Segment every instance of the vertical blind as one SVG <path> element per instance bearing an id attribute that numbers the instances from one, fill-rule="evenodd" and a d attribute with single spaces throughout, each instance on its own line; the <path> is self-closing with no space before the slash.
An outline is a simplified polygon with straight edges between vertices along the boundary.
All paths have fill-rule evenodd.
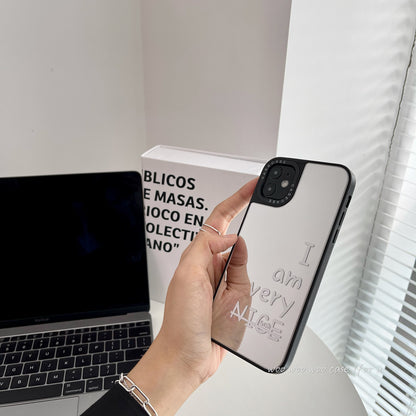
<path id="1" fill-rule="evenodd" d="M 412 59 L 408 69 L 399 112 L 389 153 L 384 180 L 358 295 L 344 358 L 344 365 L 349 368 L 352 379 L 370 415 L 390 416 L 395 415 L 416 415 L 416 51 L 413 43 Z"/>

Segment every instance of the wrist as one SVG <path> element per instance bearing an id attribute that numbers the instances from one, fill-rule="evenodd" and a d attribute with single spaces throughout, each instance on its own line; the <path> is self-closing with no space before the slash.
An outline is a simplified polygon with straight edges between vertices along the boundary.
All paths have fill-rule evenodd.
<path id="1" fill-rule="evenodd" d="M 175 352 L 170 350 L 168 343 L 157 337 L 149 349 L 136 366 L 131 371 L 128 376 L 146 395 L 159 416 L 165 416 L 174 415 L 190 395 L 194 391 L 198 388 L 201 383 L 200 379 L 194 371 L 180 360 Z"/>

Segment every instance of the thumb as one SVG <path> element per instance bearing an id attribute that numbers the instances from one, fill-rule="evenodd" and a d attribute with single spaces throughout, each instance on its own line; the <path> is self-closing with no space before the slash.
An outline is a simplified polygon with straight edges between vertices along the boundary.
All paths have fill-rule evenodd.
<path id="1" fill-rule="evenodd" d="M 211 235 L 211 233 L 208 240 L 208 244 L 212 254 L 213 255 L 221 253 L 225 251 L 235 244 L 237 241 L 238 236 L 234 234 L 226 235 Z"/>
<path id="2" fill-rule="evenodd" d="M 219 235 L 209 232 L 202 233 L 200 232 L 188 247 L 183 254 L 183 260 L 185 257 L 189 263 L 196 263 L 205 268 L 212 265 L 213 257 L 215 255 L 224 252 L 237 242 L 237 235 L 233 234 L 227 235 Z"/>
<path id="3" fill-rule="evenodd" d="M 230 259 L 227 270 L 227 285 L 241 285 L 250 284 L 247 270 L 248 254 L 247 246 L 244 239 L 240 235 L 234 248 L 231 259 Z"/>

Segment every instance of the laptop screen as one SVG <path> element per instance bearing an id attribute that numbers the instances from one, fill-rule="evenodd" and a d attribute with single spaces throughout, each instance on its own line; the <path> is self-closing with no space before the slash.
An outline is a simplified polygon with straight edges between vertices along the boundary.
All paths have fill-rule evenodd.
<path id="1" fill-rule="evenodd" d="M 0 178 L 0 243 L 1 279 L 0 302 L 0 327 L 23 324 L 98 316 L 149 309 L 149 301 L 141 181 L 140 174 L 136 172 L 116 172 L 8 178 Z"/>

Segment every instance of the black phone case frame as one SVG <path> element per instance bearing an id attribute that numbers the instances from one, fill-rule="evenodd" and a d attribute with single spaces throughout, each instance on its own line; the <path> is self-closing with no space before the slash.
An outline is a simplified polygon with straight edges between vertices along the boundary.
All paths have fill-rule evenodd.
<path id="1" fill-rule="evenodd" d="M 314 302 L 327 265 L 329 260 L 347 210 L 349 206 L 356 183 L 355 176 L 347 166 L 340 164 L 312 160 L 298 159 L 281 157 L 277 157 L 268 161 L 262 170 L 257 184 L 238 230 L 239 236 L 252 202 L 269 205 L 274 205 L 266 200 L 268 199 L 262 195 L 262 189 L 268 170 L 277 163 L 291 164 L 298 167 L 298 181 L 306 164 L 310 163 L 338 167 L 343 169 L 347 172 L 349 180 L 342 199 L 319 263 L 301 313 L 296 326 L 286 355 L 281 366 L 271 370 L 262 366 L 214 339 L 211 340 L 228 351 L 265 372 L 273 374 L 280 374 L 287 370 L 292 362 L 301 338 Z M 232 255 L 235 245 L 231 250 L 225 266 L 220 280 L 214 293 L 214 299 L 217 292 Z M 275 205 L 282 206 L 283 204 Z"/>

